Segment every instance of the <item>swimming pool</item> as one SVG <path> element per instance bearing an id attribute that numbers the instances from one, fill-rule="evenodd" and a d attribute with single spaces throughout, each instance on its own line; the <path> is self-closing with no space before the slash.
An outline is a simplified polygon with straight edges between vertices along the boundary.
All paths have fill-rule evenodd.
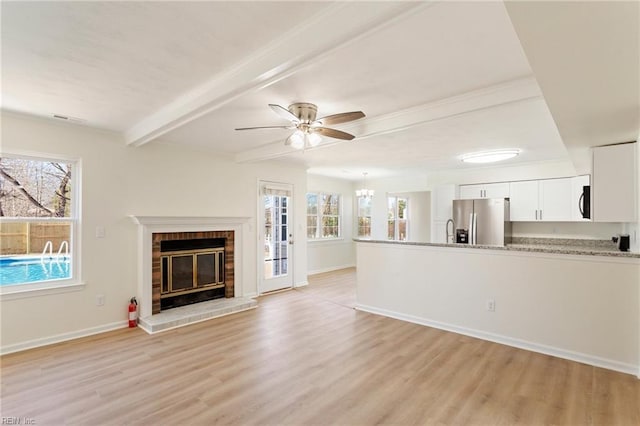
<path id="1" fill-rule="evenodd" d="M 0 258 L 0 285 L 6 285 L 35 282 L 70 278 L 71 274 L 70 260 L 69 257 L 57 259 L 47 259 L 41 260 L 40 256 L 32 257 L 16 256 L 14 257 L 6 257 Z"/>

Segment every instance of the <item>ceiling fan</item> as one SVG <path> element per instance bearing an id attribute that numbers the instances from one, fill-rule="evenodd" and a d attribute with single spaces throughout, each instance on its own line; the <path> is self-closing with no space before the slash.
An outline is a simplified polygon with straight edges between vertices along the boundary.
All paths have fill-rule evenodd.
<path id="1" fill-rule="evenodd" d="M 279 105 L 273 104 L 269 104 L 270 108 L 281 117 L 291 121 L 291 125 L 281 126 L 269 126 L 237 128 L 234 130 L 271 129 L 296 129 L 285 141 L 285 145 L 298 149 L 302 149 L 317 146 L 321 140 L 321 136 L 345 140 L 353 140 L 355 136 L 346 132 L 324 126 L 327 125 L 333 125 L 356 120 L 366 116 L 362 111 L 357 111 L 335 114 L 316 119 L 317 111 L 317 106 L 310 103 L 293 103 L 286 109 Z"/>

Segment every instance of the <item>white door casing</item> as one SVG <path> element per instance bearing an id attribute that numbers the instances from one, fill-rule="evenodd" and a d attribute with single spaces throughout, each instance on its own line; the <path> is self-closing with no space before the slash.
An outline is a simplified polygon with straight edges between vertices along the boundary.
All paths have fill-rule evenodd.
<path id="1" fill-rule="evenodd" d="M 260 181 L 258 205 L 259 209 L 258 256 L 259 263 L 258 272 L 259 290 L 260 294 L 293 287 L 293 184 Z"/>

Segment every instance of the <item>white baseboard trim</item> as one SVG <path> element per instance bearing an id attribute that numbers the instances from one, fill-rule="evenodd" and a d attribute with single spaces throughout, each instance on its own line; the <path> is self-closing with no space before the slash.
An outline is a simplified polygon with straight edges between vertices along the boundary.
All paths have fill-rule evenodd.
<path id="1" fill-rule="evenodd" d="M 296 288 L 307 286 L 309 285 L 309 282 L 305 280 L 301 282 L 295 283 L 293 287 Z"/>
<path id="2" fill-rule="evenodd" d="M 102 333 L 114 330 L 128 327 L 128 321 L 126 320 L 121 321 L 71 332 L 65 333 L 43 338 L 35 339 L 19 343 L 0 347 L 0 355 L 4 355 L 12 353 L 49 345 Z"/>
<path id="3" fill-rule="evenodd" d="M 431 320 L 424 318 L 400 313 L 370 306 L 361 304 L 357 304 L 355 308 L 362 311 L 447 331 L 522 349 L 553 356 L 594 366 L 638 376 L 640 370 L 638 365 L 629 364 L 618 361 L 587 354 L 567 350 L 497 334 L 475 329 L 463 327 Z"/>
<path id="4" fill-rule="evenodd" d="M 312 270 L 307 273 L 308 275 L 312 275 L 339 270 L 344 269 L 356 267 L 356 266 L 355 262 L 354 264 L 349 264 L 334 266 L 323 268 Z"/>

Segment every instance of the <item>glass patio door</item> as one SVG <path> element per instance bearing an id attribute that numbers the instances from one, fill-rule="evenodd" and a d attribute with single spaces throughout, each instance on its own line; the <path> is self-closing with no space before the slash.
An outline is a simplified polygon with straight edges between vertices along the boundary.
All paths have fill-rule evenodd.
<path id="1" fill-rule="evenodd" d="M 261 214 L 262 244 L 261 251 L 263 256 L 262 278 L 259 293 L 263 293 L 293 287 L 292 262 L 293 229 L 291 225 L 292 185 L 263 182 L 261 186 Z"/>

